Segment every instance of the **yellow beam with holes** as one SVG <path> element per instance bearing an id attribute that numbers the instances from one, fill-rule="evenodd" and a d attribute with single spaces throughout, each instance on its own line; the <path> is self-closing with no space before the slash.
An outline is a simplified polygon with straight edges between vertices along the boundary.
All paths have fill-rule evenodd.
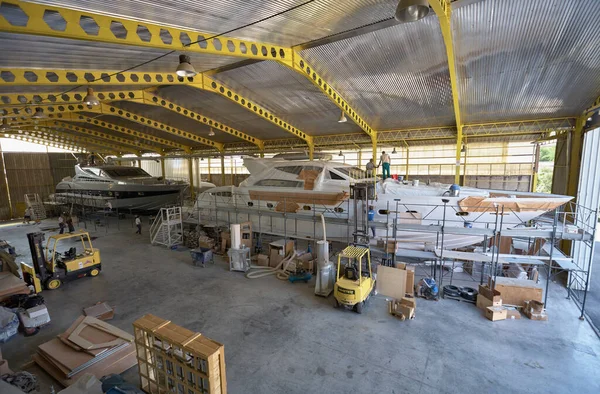
<path id="1" fill-rule="evenodd" d="M 150 145 L 125 138 L 119 137 L 113 135 L 83 127 L 75 124 L 59 121 L 54 121 L 52 122 L 48 122 L 49 127 L 56 127 L 72 131 L 101 139 L 120 144 L 134 146 L 139 149 L 157 153 L 163 153 L 163 149 Z"/>
<path id="2" fill-rule="evenodd" d="M 207 116 L 200 114 L 195 111 L 186 108 L 161 97 L 150 91 L 145 91 L 143 95 L 143 103 L 156 106 L 162 107 L 179 114 L 214 128 L 219 131 L 229 134 L 253 144 L 257 146 L 262 150 L 264 149 L 264 145 L 263 141 L 255 137 L 253 137 L 243 132 L 228 126 Z"/>
<path id="3" fill-rule="evenodd" d="M 105 104 L 100 104 L 100 110 L 102 114 L 117 116 L 145 126 L 154 128 L 165 132 L 172 135 L 191 140 L 191 141 L 214 148 L 221 152 L 222 152 L 224 148 L 222 143 L 216 142 L 192 133 L 182 130 L 147 117 L 120 108 Z"/>
<path id="4" fill-rule="evenodd" d="M 453 104 L 457 129 L 456 144 L 455 184 L 460 184 L 460 167 L 463 133 L 463 126 L 460 111 L 460 104 L 456 69 L 452 35 L 451 28 L 451 9 L 449 0 L 429 0 L 429 4 L 438 17 L 441 31 L 445 45 L 449 69 L 453 100 Z"/>
<path id="5" fill-rule="evenodd" d="M 158 144 L 181 150 L 188 152 L 190 151 L 190 147 L 176 142 L 151 135 L 142 132 L 118 125 L 102 120 L 85 116 L 80 114 L 66 114 L 58 116 L 55 120 L 59 120 L 73 122 L 81 122 L 90 124 L 108 129 L 127 135 L 154 142 Z"/>
<path id="6" fill-rule="evenodd" d="M 153 85 L 185 85 L 191 82 L 194 82 L 194 78 L 180 78 L 174 73 L 140 72 L 121 72 L 113 76 L 118 71 L 90 70 L 33 69 L 13 68 L 0 68 L 0 86 L 39 86 L 46 85 L 67 86 L 80 85 L 84 86 L 107 85 L 140 85 L 144 86 Z M 196 79 L 202 79 L 197 76 Z"/>
<path id="7" fill-rule="evenodd" d="M 0 108 L 6 109 L 13 108 L 19 109 L 51 106 L 65 105 L 69 104 L 74 105 L 81 104 L 83 99 L 87 94 L 85 91 L 81 92 L 65 92 L 58 92 L 40 93 L 0 93 Z M 110 90 L 112 91 L 95 92 L 95 95 L 102 101 L 131 100 L 142 99 L 143 95 L 143 90 Z"/>
<path id="8" fill-rule="evenodd" d="M 58 146 L 67 146 L 68 149 L 87 149 L 87 147 L 80 143 L 72 143 L 61 138 L 55 138 L 51 139 L 47 136 L 34 135 L 28 134 L 27 135 L 17 134 L 13 132 L 9 132 L 11 133 L 6 133 L 5 138 L 10 138 L 33 143 L 40 144 L 53 147 Z"/>
<path id="9" fill-rule="evenodd" d="M 301 130 L 293 126 L 276 115 L 271 111 L 265 108 L 237 92 L 229 88 L 221 83 L 202 74 L 200 83 L 193 82 L 188 85 L 219 94 L 240 105 L 264 119 L 278 126 L 289 133 L 305 141 L 309 147 L 309 148 L 314 147 L 313 142 L 313 138 Z"/>
<path id="10" fill-rule="evenodd" d="M 4 32 L 37 35 L 98 42 L 129 45 L 167 50 L 239 57 L 253 59 L 292 62 L 292 48 L 265 43 L 226 37 L 211 38 L 214 34 L 199 31 L 187 30 L 141 21 L 137 21 L 116 16 L 108 16 L 95 13 L 54 6 L 13 1 L 0 1 L 0 11 L 4 9 L 8 12 L 0 12 L 0 30 Z M 18 7 L 28 17 L 25 25 L 21 25 L 17 20 L 7 16 Z M 55 21 L 61 17 L 63 21 L 60 25 Z M 45 21 L 53 19 L 53 27 Z M 198 41 L 202 42 L 191 44 Z"/>

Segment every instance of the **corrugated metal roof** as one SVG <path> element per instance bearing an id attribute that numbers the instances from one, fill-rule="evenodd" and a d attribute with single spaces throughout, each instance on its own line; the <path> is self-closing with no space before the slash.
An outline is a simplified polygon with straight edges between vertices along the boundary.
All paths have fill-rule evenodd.
<path id="1" fill-rule="evenodd" d="M 464 122 L 479 122 L 579 115 L 600 93 L 600 3 L 596 0 L 567 1 L 561 0 L 514 0 L 510 1 L 488 0 L 458 8 L 452 15 L 453 31 L 460 90 L 461 108 Z"/>
<path id="2" fill-rule="evenodd" d="M 317 71 L 325 75 L 328 81 L 357 111 L 374 129 L 398 129 L 412 127 L 445 126 L 454 124 L 454 115 L 452 105 L 452 96 L 445 50 L 437 17 L 433 15 L 416 22 L 398 25 L 355 37 L 304 50 L 301 52 Z"/>
<path id="3" fill-rule="evenodd" d="M 227 86 L 240 92 L 244 95 L 265 107 L 283 119 L 309 135 L 333 134 L 359 132 L 360 128 L 348 118 L 347 123 L 338 123 L 341 111 L 332 101 L 307 79 L 298 73 L 278 63 L 272 62 L 260 62 L 220 73 L 212 76 Z"/>
<path id="4" fill-rule="evenodd" d="M 234 29 L 276 14 L 302 3 L 306 0 L 218 0 L 208 1 L 186 0 L 139 0 L 117 1 L 95 0 L 38 0 L 34 2 L 79 9 L 114 16 L 122 16 L 132 19 L 157 23 L 213 33 L 218 33 Z M 232 36 L 252 40 L 291 46 L 359 27 L 393 17 L 398 0 L 318 0 L 299 8 L 255 25 L 236 31 Z"/>
<path id="5" fill-rule="evenodd" d="M 2 53 L 0 60 L 0 67 L 7 68 L 35 68 L 85 70 L 112 70 L 117 71 L 126 69 L 155 58 L 166 53 L 168 51 L 133 46 L 102 43 L 90 41 L 72 40 L 60 38 L 6 33 L 0 33 L 0 46 Z M 190 53 L 191 61 L 195 68 L 199 72 L 208 70 L 239 61 L 239 58 L 227 56 Z M 178 63 L 178 52 L 136 68 L 131 71 L 162 72 L 174 73 Z"/>
<path id="6" fill-rule="evenodd" d="M 257 116 L 252 112 L 232 101 L 217 94 L 186 86 L 165 86 L 159 88 L 158 94 L 168 99 L 200 114 L 208 116 L 229 126 L 238 129 L 263 140 L 272 139 L 288 138 L 293 135 L 272 123 Z"/>

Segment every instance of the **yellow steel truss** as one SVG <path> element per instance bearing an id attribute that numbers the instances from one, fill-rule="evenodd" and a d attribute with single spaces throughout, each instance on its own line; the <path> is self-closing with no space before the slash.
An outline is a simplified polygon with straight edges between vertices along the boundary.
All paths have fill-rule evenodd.
<path id="1" fill-rule="evenodd" d="M 0 108 L 9 109 L 20 109 L 21 114 L 25 108 L 32 108 L 39 107 L 64 105 L 68 104 L 75 105 L 81 104 L 87 92 L 51 92 L 49 93 L 0 93 Z M 142 99 L 143 90 L 112 90 L 114 91 L 95 92 L 95 95 L 102 101 L 128 100 L 133 101 L 137 99 Z"/>
<path id="2" fill-rule="evenodd" d="M 282 119 L 269 110 L 219 82 L 204 75 L 202 77 L 202 83 L 190 83 L 190 86 L 210 91 L 221 95 L 253 112 L 264 119 L 276 125 L 306 142 L 311 150 L 313 146 L 313 137 L 312 137 Z"/>
<path id="3" fill-rule="evenodd" d="M 460 111 L 460 104 L 456 69 L 451 28 L 451 9 L 449 0 L 429 0 L 430 5 L 438 17 L 443 38 L 445 44 L 449 70 L 456 124 L 456 156 L 455 179 L 455 183 L 459 184 L 461 179 L 460 174 L 460 165 L 463 134 L 463 126 Z"/>
<path id="4" fill-rule="evenodd" d="M 58 7 L 13 0 L 0 2 L 0 6 L 9 11 L 0 17 L 0 31 L 29 34 L 116 44 L 121 44 L 161 49 L 230 56 L 264 60 L 275 60 L 286 63 L 292 61 L 292 52 L 291 48 L 265 43 L 237 39 L 229 37 L 211 38 L 213 34 L 197 31 L 187 30 L 145 22 Z M 15 19 L 8 17 L 11 12 L 18 13 L 18 8 L 27 18 L 27 23 L 24 25 Z M 64 22 L 50 25 L 46 20 L 62 18 Z"/>
<path id="5" fill-rule="evenodd" d="M 102 114 L 117 116 L 145 126 L 151 127 L 182 138 L 188 139 L 197 143 L 205 145 L 216 149 L 221 152 L 223 149 L 223 144 L 218 142 L 212 141 L 200 136 L 174 127 L 141 115 L 116 107 L 106 104 L 100 104 L 100 110 Z"/>
<path id="6" fill-rule="evenodd" d="M 87 136 L 94 137 L 116 143 L 121 144 L 134 146 L 141 150 L 144 150 L 157 153 L 162 153 L 163 149 L 140 142 L 125 138 L 114 136 L 113 135 L 83 127 L 77 124 L 58 121 L 47 122 L 48 127 L 55 129 L 56 127 L 76 132 Z"/>
<path id="7" fill-rule="evenodd" d="M 54 120 L 58 120 L 74 122 L 80 122 L 92 124 L 101 127 L 139 138 L 154 142 L 158 144 L 190 152 L 190 147 L 176 142 L 158 137 L 122 126 L 114 124 L 113 123 L 79 114 L 68 114 L 58 114 L 54 115 Z"/>
<path id="8" fill-rule="evenodd" d="M 159 106 L 167 109 L 214 128 L 225 133 L 229 134 L 244 140 L 257 146 L 262 150 L 264 146 L 264 142 L 261 140 L 211 118 L 195 111 L 190 110 L 184 107 L 157 95 L 151 91 L 145 91 L 143 94 L 143 102 L 146 104 Z"/>
<path id="9" fill-rule="evenodd" d="M 17 134 L 14 132 L 10 132 L 2 135 L 6 138 L 10 138 L 43 145 L 50 146 L 65 146 L 69 149 L 87 149 L 87 145 L 85 145 L 80 142 L 76 144 L 66 140 L 60 137 L 55 137 L 32 135 L 31 136 L 27 130 L 28 135 Z"/>

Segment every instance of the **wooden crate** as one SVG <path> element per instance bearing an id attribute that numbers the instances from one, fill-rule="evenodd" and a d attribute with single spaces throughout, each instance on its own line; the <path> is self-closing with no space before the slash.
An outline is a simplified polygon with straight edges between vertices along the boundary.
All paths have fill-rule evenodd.
<path id="1" fill-rule="evenodd" d="M 148 314 L 134 322 L 134 333 L 141 387 L 147 394 L 227 394 L 224 352 L 224 345 L 158 317 Z"/>

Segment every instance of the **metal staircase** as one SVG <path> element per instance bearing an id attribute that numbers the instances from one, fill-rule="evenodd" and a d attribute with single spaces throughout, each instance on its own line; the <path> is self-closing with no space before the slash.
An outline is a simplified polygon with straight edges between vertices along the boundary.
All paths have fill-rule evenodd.
<path id="1" fill-rule="evenodd" d="M 150 228 L 150 240 L 153 245 L 163 245 L 169 247 L 181 244 L 183 241 L 182 207 L 171 207 L 169 208 L 162 208 L 152 224 Z"/>
<path id="2" fill-rule="evenodd" d="M 42 201 L 37 193 L 33 194 L 25 194 L 25 198 L 26 206 L 32 210 L 32 218 L 30 219 L 37 221 L 41 220 L 46 219 L 46 211 L 44 205 Z"/>

